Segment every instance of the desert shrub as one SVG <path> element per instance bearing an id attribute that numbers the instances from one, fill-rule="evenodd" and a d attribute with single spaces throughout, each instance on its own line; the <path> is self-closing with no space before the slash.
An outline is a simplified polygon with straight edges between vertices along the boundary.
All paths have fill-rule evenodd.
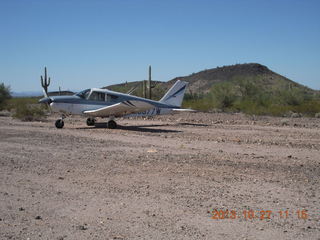
<path id="1" fill-rule="evenodd" d="M 279 96 L 283 104 L 285 104 L 295 106 L 302 104 L 306 99 L 307 101 L 307 95 L 301 90 L 297 88 L 293 88 L 293 89 L 284 90 L 279 93 Z"/>
<path id="2" fill-rule="evenodd" d="M 186 93 L 185 93 L 184 97 L 184 101 L 188 101 L 193 100 L 197 98 L 198 97 L 194 95 L 196 94 Z"/>
<path id="3" fill-rule="evenodd" d="M 248 114 L 252 114 L 259 115 L 264 114 L 264 108 L 263 108 L 256 102 L 250 99 L 241 99 L 237 101 L 236 101 L 234 105 L 234 110 L 243 112 Z"/>
<path id="4" fill-rule="evenodd" d="M 252 79 L 242 79 L 240 80 L 239 80 L 237 85 L 239 86 L 239 91 L 241 95 L 242 98 L 253 98 L 260 94 L 260 90 L 258 87 L 253 81 Z"/>
<path id="5" fill-rule="evenodd" d="M 1 83 L 0 86 L 0 110 L 6 109 L 5 108 L 5 107 L 7 103 L 7 102 L 11 97 L 10 91 L 10 87 L 9 86 L 5 86 L 4 83 Z"/>
<path id="6" fill-rule="evenodd" d="M 212 96 L 214 103 L 218 108 L 225 109 L 232 107 L 235 101 L 237 96 L 236 95 L 235 89 L 233 88 L 232 84 L 228 82 L 223 82 L 225 83 L 220 83 L 213 86 L 211 90 Z"/>
<path id="7" fill-rule="evenodd" d="M 273 104 L 266 108 L 264 115 L 279 116 L 283 116 L 287 114 L 288 112 L 292 112 L 292 106 L 286 105 Z"/>
<path id="8" fill-rule="evenodd" d="M 35 121 L 44 119 L 46 115 L 46 111 L 44 106 L 40 105 L 36 105 L 28 104 L 24 102 L 20 103 L 21 104 L 16 105 L 14 115 L 13 113 L 13 117 L 19 119 L 23 121 Z"/>
<path id="9" fill-rule="evenodd" d="M 209 111 L 214 108 L 214 103 L 207 97 L 202 97 L 204 98 L 189 99 L 184 101 L 182 107 L 185 108 L 189 108 L 202 111 Z"/>
<path id="10" fill-rule="evenodd" d="M 310 116 L 315 116 L 316 113 L 320 113 L 320 98 L 319 94 L 311 94 L 303 88 L 289 86 L 279 87 L 274 91 L 268 91 L 259 87 L 261 80 L 257 77 L 255 78 L 248 78 L 234 79 L 228 82 L 219 83 L 214 85 L 213 86 L 208 94 L 196 96 L 194 95 L 188 95 L 184 102 L 184 106 L 199 110 L 206 111 L 219 108 L 225 111 L 241 112 L 253 115 L 262 115 L 283 116 L 289 113 L 295 113 Z"/>
<path id="11" fill-rule="evenodd" d="M 12 110 L 16 109 L 19 105 L 23 105 L 27 104 L 28 105 L 33 104 L 37 104 L 39 99 L 40 98 L 34 97 L 16 97 L 9 99 L 7 102 L 6 109 L 8 110 Z"/>
<path id="12" fill-rule="evenodd" d="M 302 102 L 302 103 L 293 107 L 293 111 L 295 112 L 304 113 L 306 115 L 313 116 L 317 113 L 320 112 L 320 100 L 314 99 L 311 100 Z"/>

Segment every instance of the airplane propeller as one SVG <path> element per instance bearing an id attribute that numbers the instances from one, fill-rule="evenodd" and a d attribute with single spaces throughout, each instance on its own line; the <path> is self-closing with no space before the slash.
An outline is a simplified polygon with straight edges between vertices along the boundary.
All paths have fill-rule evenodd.
<path id="1" fill-rule="evenodd" d="M 41 98 L 39 101 L 39 103 L 44 103 L 50 105 L 52 103 L 52 99 L 49 97 L 43 97 L 45 98 Z"/>
<path id="2" fill-rule="evenodd" d="M 43 91 L 44 97 L 39 100 L 38 102 L 41 103 L 46 104 L 50 112 L 51 112 L 51 108 L 50 105 L 53 101 L 47 94 L 43 88 Z"/>

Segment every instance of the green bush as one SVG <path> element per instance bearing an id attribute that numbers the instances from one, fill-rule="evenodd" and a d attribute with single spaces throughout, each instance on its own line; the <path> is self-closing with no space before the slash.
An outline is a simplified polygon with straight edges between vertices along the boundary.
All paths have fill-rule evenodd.
<path id="1" fill-rule="evenodd" d="M 10 91 L 10 87 L 9 86 L 5 86 L 4 83 L 1 83 L 0 86 L 0 110 L 6 109 L 5 108 L 7 102 L 11 97 Z"/>
<path id="2" fill-rule="evenodd" d="M 315 114 L 320 112 L 320 100 L 315 99 L 311 99 L 313 100 L 305 101 L 302 103 L 293 107 L 293 111 L 296 112 L 303 113 L 310 116 L 314 116 Z"/>
<path id="3" fill-rule="evenodd" d="M 6 108 L 8 110 L 12 110 L 16 109 L 19 105 L 23 105 L 27 104 L 28 105 L 33 105 L 38 103 L 39 98 L 37 97 L 13 97 L 7 101 Z"/>
<path id="4" fill-rule="evenodd" d="M 315 114 L 320 112 L 320 96 L 316 94 L 312 95 L 303 89 L 295 88 L 297 87 L 288 86 L 277 91 L 269 91 L 259 88 L 259 78 L 250 78 L 246 79 L 235 79 L 229 82 L 219 83 L 214 85 L 208 94 L 198 96 L 189 94 L 185 99 L 183 105 L 185 107 L 192 108 L 198 110 L 207 111 L 218 107 L 224 111 L 243 112 L 248 114 L 261 115 L 283 116 L 290 112 L 302 113 L 304 115 L 315 116 Z"/>
<path id="5" fill-rule="evenodd" d="M 272 105 L 268 107 L 263 115 L 279 116 L 283 116 L 287 114 L 288 112 L 292 112 L 292 106 L 287 105 L 283 105 L 273 104 Z"/>
<path id="6" fill-rule="evenodd" d="M 283 104 L 285 104 L 295 106 L 302 104 L 307 98 L 307 95 L 301 90 L 297 88 L 292 88 L 294 89 L 284 90 L 279 93 L 279 97 L 280 97 Z"/>
<path id="7" fill-rule="evenodd" d="M 253 98 L 260 94 L 260 90 L 254 82 L 254 79 L 241 79 L 240 81 L 239 79 L 237 86 L 238 84 L 239 91 L 241 95 L 242 98 Z"/>
<path id="8" fill-rule="evenodd" d="M 183 102 L 183 108 L 189 108 L 202 111 L 209 111 L 214 108 L 214 106 L 210 98 L 205 97 L 207 98 L 202 98 L 190 99 Z"/>
<path id="9" fill-rule="evenodd" d="M 19 119 L 23 121 L 38 121 L 44 119 L 46 115 L 46 111 L 44 107 L 39 105 L 32 105 L 24 102 L 17 105 L 16 104 L 14 115 L 13 113 L 13 117 Z"/>
<path id="10" fill-rule="evenodd" d="M 234 89 L 232 84 L 228 82 L 224 82 L 226 83 L 220 83 L 213 86 L 211 90 L 213 100 L 215 105 L 220 108 L 222 109 L 226 109 L 232 107 L 237 97 L 236 94 L 235 89 Z"/>

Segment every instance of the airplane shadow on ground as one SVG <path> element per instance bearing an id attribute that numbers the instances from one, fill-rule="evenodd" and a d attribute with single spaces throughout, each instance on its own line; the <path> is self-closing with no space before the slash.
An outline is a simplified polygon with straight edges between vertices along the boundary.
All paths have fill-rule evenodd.
<path id="1" fill-rule="evenodd" d="M 204 124 L 191 123 L 183 122 L 185 123 L 180 123 L 176 125 L 187 126 L 192 126 L 203 127 L 207 127 L 210 125 Z"/>
<path id="2" fill-rule="evenodd" d="M 152 125 L 128 126 L 120 126 L 122 125 L 118 126 L 118 129 L 126 130 L 131 131 L 149 132 L 156 133 L 178 133 L 183 131 L 175 130 L 164 129 L 160 129 L 148 128 L 151 127 L 157 127 L 166 126 L 164 125 Z"/>
<path id="3" fill-rule="evenodd" d="M 130 131 L 144 132 L 157 133 L 176 133 L 183 132 L 178 130 L 160 129 L 155 129 L 151 127 L 164 127 L 169 125 L 158 125 L 152 124 L 150 125 L 146 125 L 132 126 L 128 126 L 118 125 L 117 128 L 118 129 Z M 93 129 L 107 128 L 107 123 L 96 123 L 94 127 L 90 127 L 78 128 L 76 129 L 82 129 L 86 130 Z"/>

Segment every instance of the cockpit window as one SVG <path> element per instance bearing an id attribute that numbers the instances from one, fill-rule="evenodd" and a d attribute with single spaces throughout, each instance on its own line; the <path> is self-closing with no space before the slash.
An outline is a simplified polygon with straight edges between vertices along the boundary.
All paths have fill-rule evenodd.
<path id="1" fill-rule="evenodd" d="M 79 96 L 80 98 L 87 99 L 88 96 L 90 92 L 90 89 L 85 89 L 87 90 L 84 90 L 76 94 L 76 96 Z"/>
<path id="2" fill-rule="evenodd" d="M 105 93 L 99 92 L 95 92 L 95 91 L 91 93 L 89 97 L 90 100 L 97 101 L 105 101 Z"/>

